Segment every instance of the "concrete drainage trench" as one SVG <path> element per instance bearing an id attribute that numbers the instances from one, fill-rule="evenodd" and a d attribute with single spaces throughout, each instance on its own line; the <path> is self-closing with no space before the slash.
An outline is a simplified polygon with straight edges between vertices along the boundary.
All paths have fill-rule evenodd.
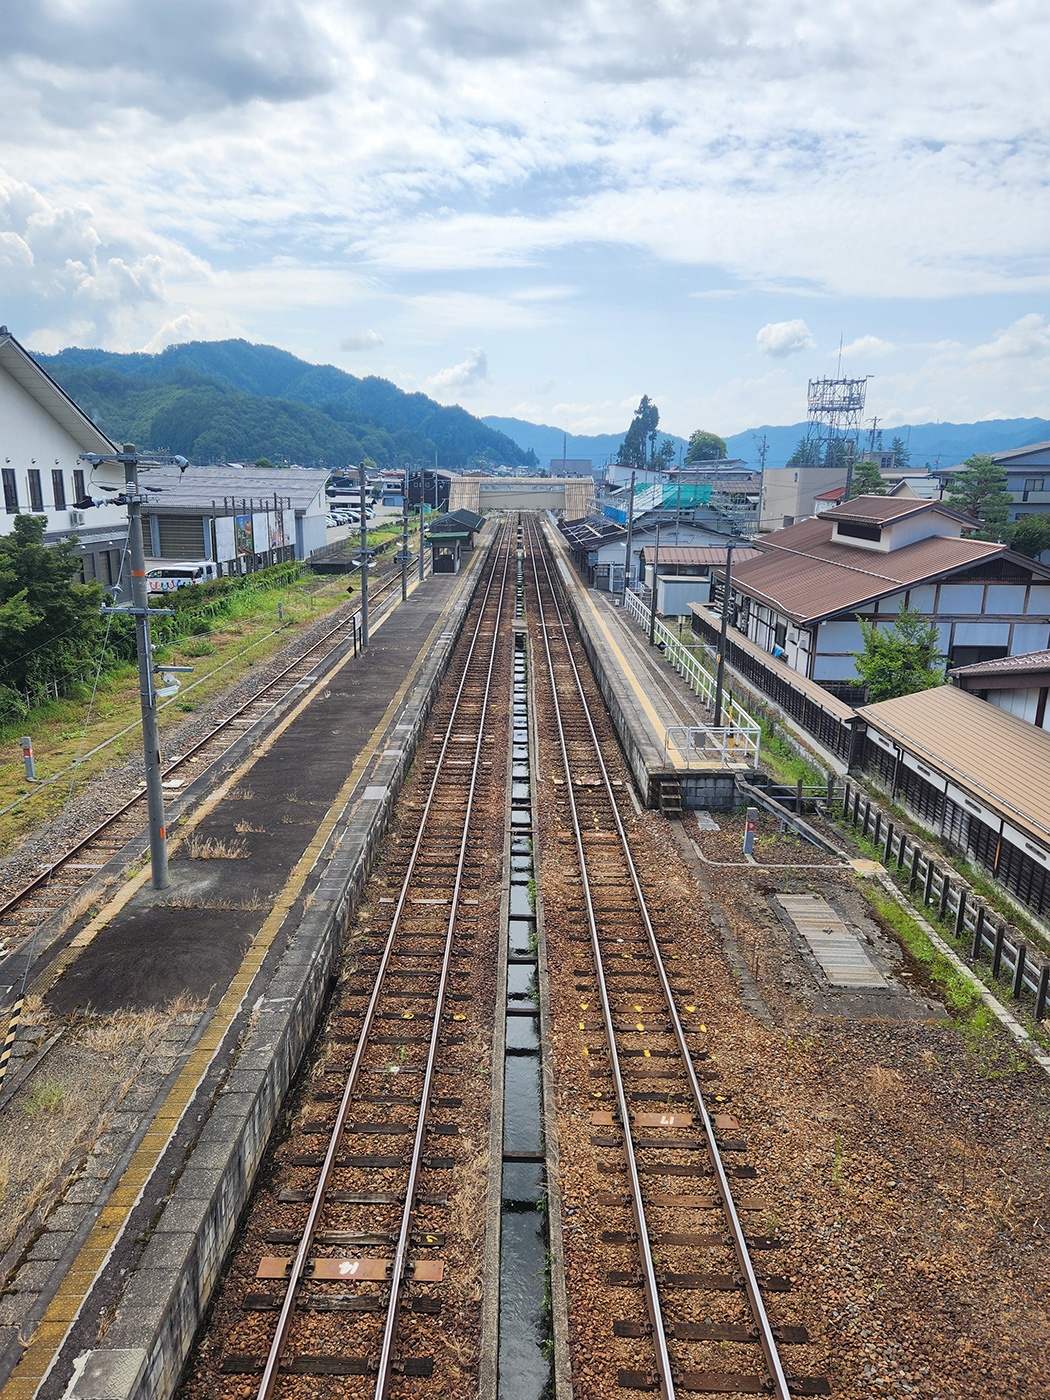
<path id="1" fill-rule="evenodd" d="M 552 1328 L 550 1302 L 547 1191 L 544 1142 L 538 962 L 538 932 L 534 872 L 526 635 L 520 629 L 515 636 L 513 692 L 512 783 L 510 810 L 510 881 L 507 926 L 507 966 L 502 1161 L 498 1383 L 498 1400 L 543 1400 L 552 1393 Z M 518 615 L 523 616 L 523 591 L 519 556 Z"/>

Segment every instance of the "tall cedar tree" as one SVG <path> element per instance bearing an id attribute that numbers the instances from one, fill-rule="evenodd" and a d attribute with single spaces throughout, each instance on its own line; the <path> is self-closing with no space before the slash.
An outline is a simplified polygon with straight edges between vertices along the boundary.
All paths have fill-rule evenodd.
<path id="1" fill-rule="evenodd" d="M 620 464 L 640 469 L 644 468 L 654 455 L 659 416 L 659 410 L 647 395 L 643 395 L 632 421 L 618 450 L 617 460 Z"/>
<path id="2" fill-rule="evenodd" d="M 1009 540 L 1011 531 L 1007 516 L 1014 499 L 1007 488 L 1007 476 L 1004 468 L 987 455 L 973 455 L 963 463 L 964 469 L 951 478 L 945 498 L 945 504 L 974 516 L 978 523 L 973 533 L 976 538 L 999 541 Z"/>
<path id="3" fill-rule="evenodd" d="M 910 694 L 944 684 L 944 664 L 940 649 L 940 637 L 936 625 L 921 614 L 902 605 L 892 628 L 880 627 L 858 616 L 865 651 L 853 653 L 858 675 L 867 689 L 868 704 Z"/>
<path id="4" fill-rule="evenodd" d="M 101 585 L 74 582 L 82 563 L 72 537 L 50 546 L 42 543 L 47 521 L 44 516 L 15 515 L 12 532 L 0 538 L 0 681 L 0 685 L 17 689 L 65 672 L 94 657 L 104 629 L 99 610 L 103 598 Z"/>

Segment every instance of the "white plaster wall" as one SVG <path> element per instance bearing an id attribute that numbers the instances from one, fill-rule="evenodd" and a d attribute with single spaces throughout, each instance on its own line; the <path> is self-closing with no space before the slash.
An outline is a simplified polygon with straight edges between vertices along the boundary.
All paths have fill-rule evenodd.
<path id="1" fill-rule="evenodd" d="M 27 472 L 34 468 L 40 472 L 44 511 L 50 531 L 71 531 L 70 514 L 74 501 L 73 470 L 84 469 L 88 494 L 103 497 L 107 494 L 97 486 L 93 492 L 91 481 L 121 487 L 124 480 L 123 469 L 117 464 L 104 464 L 93 469 L 78 461 L 79 445 L 16 381 L 0 371 L 0 466 L 15 470 L 20 513 L 31 513 Z M 124 507 L 108 505 L 86 512 L 84 528 L 117 529 L 126 520 Z M 55 511 L 51 471 L 61 469 L 65 479 L 67 507 Z M 11 533 L 14 517 L 5 511 L 0 496 L 0 533 Z"/>

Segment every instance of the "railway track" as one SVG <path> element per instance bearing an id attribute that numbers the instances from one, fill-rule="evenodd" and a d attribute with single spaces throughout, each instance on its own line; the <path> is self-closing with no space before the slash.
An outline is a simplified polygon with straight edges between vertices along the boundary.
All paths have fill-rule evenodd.
<path id="1" fill-rule="evenodd" d="M 503 845 L 494 850 L 490 832 L 503 824 L 513 646 L 508 621 L 514 608 L 514 532 L 501 529 L 431 721 L 431 739 L 417 756 L 378 875 L 373 876 L 359 929 L 310 1081 L 311 1097 L 275 1156 L 271 1180 L 257 1198 L 218 1303 L 219 1341 L 193 1363 L 190 1393 L 214 1393 L 233 1376 L 251 1377 L 259 1400 L 322 1394 L 383 1397 L 415 1393 L 420 1377 L 433 1377 L 435 1395 L 467 1393 L 471 1348 L 476 1352 L 480 1264 L 468 1208 L 473 1173 L 481 1200 L 490 1090 L 485 1067 L 495 994 L 493 973 Z M 323 1391 L 317 1377 L 339 1377 Z"/>
<path id="2" fill-rule="evenodd" d="M 15 957 L 28 938 L 47 920 L 74 905 L 82 889 L 115 857 L 139 837 L 142 847 L 128 852 L 128 863 L 146 851 L 146 797 L 144 787 L 126 801 L 120 802 L 99 823 L 74 837 L 59 856 L 42 867 L 32 879 L 3 895 L 0 904 L 0 986 L 5 972 L 4 959 Z M 356 636 L 356 612 L 352 612 L 332 626 L 269 681 L 163 769 L 163 782 L 174 784 L 197 779 L 239 739 L 273 712 L 292 691 L 304 687 L 318 668 Z M 397 596 L 401 576 L 398 569 L 369 592 L 369 606 L 379 612 Z"/>
<path id="3" fill-rule="evenodd" d="M 557 946 L 574 950 L 579 1043 L 586 1064 L 588 1140 L 583 1178 L 561 1183 L 566 1214 L 587 1222 L 587 1237 L 567 1279 L 574 1378 L 582 1395 L 605 1395 L 619 1388 L 658 1392 L 669 1400 L 679 1393 L 773 1394 L 780 1398 L 831 1393 L 823 1377 L 789 1376 L 780 1350 L 808 1342 L 805 1329 L 771 1319 L 766 1299 L 789 1291 L 789 1278 L 754 1264 L 752 1256 L 782 1257 L 783 1244 L 752 1223 L 763 1209 L 748 1183 L 756 1170 L 740 1161 L 747 1148 L 706 1063 L 701 987 L 672 969 L 675 956 L 660 932 L 661 912 L 635 857 L 622 812 L 628 790 L 604 759 L 616 747 L 595 687 L 581 674 L 537 523 L 529 517 L 529 613 L 545 771 L 558 793 L 552 810 L 558 849 L 543 852 L 542 873 L 557 869 L 557 892 L 543 879 L 545 923 Z"/>

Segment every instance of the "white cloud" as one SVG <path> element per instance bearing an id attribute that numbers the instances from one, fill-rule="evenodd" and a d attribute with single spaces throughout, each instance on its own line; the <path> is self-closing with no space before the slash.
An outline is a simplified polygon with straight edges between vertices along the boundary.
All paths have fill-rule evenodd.
<path id="1" fill-rule="evenodd" d="M 486 353 L 482 348 L 468 349 L 466 360 L 438 372 L 427 380 L 425 384 L 426 392 L 440 399 L 444 399 L 474 389 L 489 379 Z"/>
<path id="2" fill-rule="evenodd" d="M 892 353 L 896 348 L 892 343 L 872 335 L 867 335 L 859 338 L 842 347 L 841 352 L 831 352 L 835 354 L 841 353 L 843 357 L 860 358 L 884 357 Z"/>
<path id="3" fill-rule="evenodd" d="M 977 346 L 969 352 L 968 358 L 975 361 L 1020 358 L 1042 357 L 1050 353 L 1050 328 L 1043 316 L 1037 313 L 1030 313 L 1017 320 L 1004 330 L 999 330 L 991 342 Z"/>
<path id="4" fill-rule="evenodd" d="M 808 349 L 814 349 L 816 343 L 809 328 L 803 320 L 795 319 L 788 321 L 770 323 L 762 327 L 756 335 L 756 342 L 760 351 L 773 357 L 780 358 Z"/>
<path id="5" fill-rule="evenodd" d="M 340 350 L 351 352 L 358 351 L 380 347 L 386 343 L 383 335 L 371 329 L 362 331 L 342 337 L 337 345 Z"/>

